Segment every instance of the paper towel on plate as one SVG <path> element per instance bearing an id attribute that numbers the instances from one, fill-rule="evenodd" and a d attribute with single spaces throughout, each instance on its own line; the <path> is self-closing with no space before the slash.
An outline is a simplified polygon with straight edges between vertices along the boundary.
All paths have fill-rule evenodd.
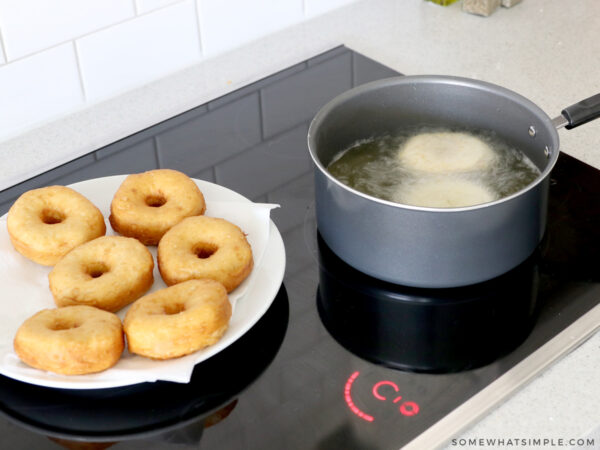
<path id="1" fill-rule="evenodd" d="M 158 361 L 131 354 L 126 350 L 117 364 L 112 368 L 96 374 L 65 376 L 34 369 L 21 362 L 13 350 L 13 338 L 19 326 L 29 317 L 43 309 L 56 308 L 48 284 L 48 274 L 52 268 L 39 265 L 25 258 L 15 251 L 10 241 L 6 226 L 6 216 L 0 219 L 0 284 L 2 291 L 0 303 L 0 373 L 19 380 L 44 386 L 71 388 L 98 388 L 118 386 L 160 380 L 185 383 L 189 381 L 195 364 L 208 358 L 235 341 L 239 336 L 230 328 L 219 342 L 212 346 L 181 358 L 163 361 Z M 245 294 L 254 281 L 259 271 L 268 269 L 263 266 L 263 256 L 268 243 L 271 224 L 270 211 L 279 205 L 234 201 L 207 201 L 207 216 L 223 218 L 239 226 L 246 234 L 253 251 L 254 269 L 248 278 L 229 295 L 233 310 L 232 320 L 245 320 L 236 316 L 236 303 L 244 301 Z M 156 247 L 148 247 L 155 260 L 154 283 L 149 293 L 166 287 L 160 276 L 156 262 Z M 108 213 L 107 206 L 96 203 L 106 217 Z M 107 221 L 107 235 L 116 235 Z M 128 308 L 124 308 L 117 314 L 122 320 Z"/>

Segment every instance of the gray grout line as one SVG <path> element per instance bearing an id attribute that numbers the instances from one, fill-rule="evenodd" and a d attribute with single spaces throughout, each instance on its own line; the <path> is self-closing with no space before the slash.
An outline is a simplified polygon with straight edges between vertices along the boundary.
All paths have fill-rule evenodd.
<path id="1" fill-rule="evenodd" d="M 263 92 L 263 88 L 262 88 L 258 90 L 259 101 L 258 104 L 259 112 L 260 126 L 260 130 L 261 142 L 265 142 L 265 122 L 264 107 Z"/>
<path id="2" fill-rule="evenodd" d="M 161 158 L 161 153 L 159 150 L 158 139 L 158 135 L 156 135 L 152 137 L 152 138 L 154 150 L 156 162 L 159 169 L 164 168 L 163 165 L 162 156 Z"/>
<path id="3" fill-rule="evenodd" d="M 203 58 L 204 54 L 203 44 L 201 31 L 200 16 L 199 0 L 194 0 L 195 19 L 196 19 L 197 26 L 198 38 L 200 49 L 201 58 Z"/>
<path id="4" fill-rule="evenodd" d="M 114 23 L 108 26 L 103 27 L 82 35 L 77 36 L 67 40 L 59 42 L 55 44 L 22 56 L 18 58 L 14 59 L 10 61 L 11 63 L 20 61 L 37 55 L 66 44 L 70 42 L 74 43 L 78 40 L 83 38 L 94 34 L 98 32 L 103 31 L 112 27 L 126 22 L 141 16 L 133 16 L 133 17 Z"/>
<path id="5" fill-rule="evenodd" d="M 3 34 L 1 28 L 0 31 L 0 51 L 2 54 L 4 58 L 5 62 L 5 64 L 9 64 L 8 57 L 5 46 Z"/>
<path id="6" fill-rule="evenodd" d="M 159 169 L 161 168 L 160 163 L 160 159 L 158 149 L 156 136 L 153 136 L 151 140 L 152 144 L 155 163 L 156 168 Z"/>
<path id="7" fill-rule="evenodd" d="M 133 3 L 134 12 L 136 17 L 140 15 L 139 9 L 137 4 L 137 0 L 131 0 Z"/>
<path id="8" fill-rule="evenodd" d="M 77 69 L 79 81 L 79 83 L 82 93 L 84 100 L 84 102 L 87 102 L 87 95 L 84 83 L 84 80 L 83 73 L 79 56 L 79 54 L 77 46 L 77 42 L 74 40 L 72 43 Z"/>
<path id="9" fill-rule="evenodd" d="M 134 15 L 88 32 L 60 42 L 44 48 L 11 60 L 10 63 L 16 62 L 36 55 L 65 44 L 69 42 L 73 42 L 86 37 L 111 28 L 153 13 L 182 3 L 187 0 L 179 0 L 177 1 L 145 12 L 138 15 Z"/>
<path id="10" fill-rule="evenodd" d="M 10 64 L 24 60 L 37 55 L 56 48 L 66 44 L 69 42 L 75 42 L 75 38 L 70 40 L 62 41 L 59 43 L 50 46 L 25 55 L 15 59 L 10 60 Z"/>
<path id="11" fill-rule="evenodd" d="M 302 173 L 278 185 L 270 190 L 269 193 L 272 193 L 277 190 L 302 178 L 313 173 L 313 169 L 312 167 L 307 171 Z"/>
<path id="12" fill-rule="evenodd" d="M 294 130 L 303 126 L 307 127 L 311 122 L 300 122 L 300 123 L 279 132 L 271 136 L 264 140 L 262 140 L 255 144 L 245 148 L 222 159 L 216 162 L 215 165 L 220 165 L 228 161 L 233 159 L 246 152 L 254 149 L 265 143 L 278 138 Z M 209 167 L 205 167 L 203 170 L 207 169 Z M 308 149 L 307 154 L 308 156 Z"/>
<path id="13" fill-rule="evenodd" d="M 261 143 L 268 142 L 272 140 L 277 139 L 286 134 L 304 125 L 307 129 L 310 125 L 312 119 L 308 119 L 310 120 L 300 122 L 293 125 L 285 129 L 278 131 L 274 134 L 270 135 L 261 141 Z M 259 145 L 259 143 L 248 148 L 253 148 Z"/>
<path id="14" fill-rule="evenodd" d="M 356 78 L 356 61 L 354 52 L 350 52 L 351 58 L 351 86 L 355 88 Z"/>
<path id="15" fill-rule="evenodd" d="M 265 195 L 272 194 L 273 192 L 278 190 L 284 187 L 289 184 L 294 182 L 312 173 L 312 167 L 311 170 L 302 173 L 289 180 L 287 180 L 273 187 L 269 188 L 269 191 L 259 194 L 256 196 L 259 197 Z"/>

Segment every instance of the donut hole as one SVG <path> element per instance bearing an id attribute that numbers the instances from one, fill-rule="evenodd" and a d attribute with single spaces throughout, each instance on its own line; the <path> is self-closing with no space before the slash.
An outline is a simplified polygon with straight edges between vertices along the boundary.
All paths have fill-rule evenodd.
<path id="1" fill-rule="evenodd" d="M 109 268 L 105 263 L 101 262 L 95 262 L 90 264 L 85 268 L 85 272 L 92 278 L 95 279 L 101 277 L 101 276 L 109 271 Z"/>
<path id="2" fill-rule="evenodd" d="M 163 310 L 164 314 L 169 315 L 173 315 L 181 313 L 181 312 L 185 311 L 185 305 L 182 303 L 176 302 L 178 303 L 166 304 L 163 306 Z"/>
<path id="3" fill-rule="evenodd" d="M 51 225 L 60 223 L 65 220 L 66 216 L 59 211 L 52 209 L 46 208 L 42 210 L 40 217 L 43 223 Z"/>
<path id="4" fill-rule="evenodd" d="M 53 322 L 48 325 L 48 328 L 53 331 L 59 331 L 73 329 L 78 328 L 81 324 L 77 322 L 70 320 L 62 319 L 58 318 L 60 319 L 55 319 Z"/>
<path id="5" fill-rule="evenodd" d="M 192 252 L 200 259 L 206 259 L 213 255 L 219 248 L 215 244 L 207 243 L 198 243 L 192 248 Z"/>
<path id="6" fill-rule="evenodd" d="M 160 207 L 164 205 L 167 201 L 166 197 L 163 195 L 159 193 L 160 194 L 153 194 L 149 195 L 145 198 L 145 202 L 147 206 L 152 207 Z"/>

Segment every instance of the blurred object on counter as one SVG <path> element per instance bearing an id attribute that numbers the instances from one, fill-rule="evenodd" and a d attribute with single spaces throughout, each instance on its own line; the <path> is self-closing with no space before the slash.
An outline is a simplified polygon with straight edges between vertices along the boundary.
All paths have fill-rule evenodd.
<path id="1" fill-rule="evenodd" d="M 68 450 L 104 450 L 110 447 L 116 443 L 113 442 L 92 442 L 84 441 L 68 440 L 63 438 L 47 437 L 51 440 Z"/>
<path id="2" fill-rule="evenodd" d="M 204 427 L 207 428 L 216 425 L 221 422 L 228 417 L 233 410 L 237 404 L 237 399 L 220 409 L 209 416 L 204 420 Z"/>
<path id="3" fill-rule="evenodd" d="M 501 6 L 509 8 L 521 2 L 521 0 L 501 0 Z"/>
<path id="4" fill-rule="evenodd" d="M 443 6 L 446 6 L 450 5 L 454 3 L 459 0 L 426 0 Z"/>
<path id="5" fill-rule="evenodd" d="M 500 6 L 501 0 L 463 0 L 462 5 L 462 10 L 468 13 L 484 16 L 489 16 Z"/>

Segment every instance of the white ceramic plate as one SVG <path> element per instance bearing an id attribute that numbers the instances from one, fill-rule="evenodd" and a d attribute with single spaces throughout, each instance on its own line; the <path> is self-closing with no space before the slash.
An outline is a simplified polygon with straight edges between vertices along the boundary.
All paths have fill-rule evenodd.
<path id="1" fill-rule="evenodd" d="M 3 314 L 0 333 L 0 374 L 25 382 L 41 386 L 70 389 L 93 389 L 117 387 L 158 380 L 188 382 L 194 365 L 207 359 L 226 348 L 246 333 L 266 312 L 280 289 L 285 269 L 285 249 L 280 233 L 268 215 L 273 205 L 254 204 L 240 194 L 218 185 L 200 180 L 194 180 L 204 194 L 207 205 L 206 215 L 222 217 L 231 221 L 247 232 L 253 228 L 258 231 L 248 234 L 248 239 L 253 248 L 255 266 L 251 274 L 230 296 L 234 309 L 229 328 L 221 340 L 212 346 L 181 358 L 164 361 L 155 361 L 125 352 L 116 366 L 98 374 L 67 376 L 50 373 L 28 367 L 19 360 L 12 350 L 12 337 L 21 323 L 32 314 L 32 305 L 28 304 L 27 293 L 35 293 L 44 304 L 38 309 L 55 307 L 46 279 L 51 268 L 38 265 L 20 256 L 10 246 L 4 216 L 0 227 L 0 262 L 0 273 L 0 283 L 8 283 L 10 295 L 3 295 L 1 301 Z M 126 176 L 114 176 L 81 182 L 69 186 L 89 198 L 108 218 L 112 197 Z M 11 286 L 10 270 L 14 270 L 15 257 L 19 272 L 28 274 L 36 282 L 18 284 L 13 281 Z M 166 287 L 155 266 L 155 281 L 151 291 Z M 151 252 L 156 259 L 156 247 L 149 247 Z M 257 210 L 259 218 L 249 219 Z M 108 225 L 106 234 L 115 234 Z M 117 314 L 123 318 L 127 308 Z"/>

